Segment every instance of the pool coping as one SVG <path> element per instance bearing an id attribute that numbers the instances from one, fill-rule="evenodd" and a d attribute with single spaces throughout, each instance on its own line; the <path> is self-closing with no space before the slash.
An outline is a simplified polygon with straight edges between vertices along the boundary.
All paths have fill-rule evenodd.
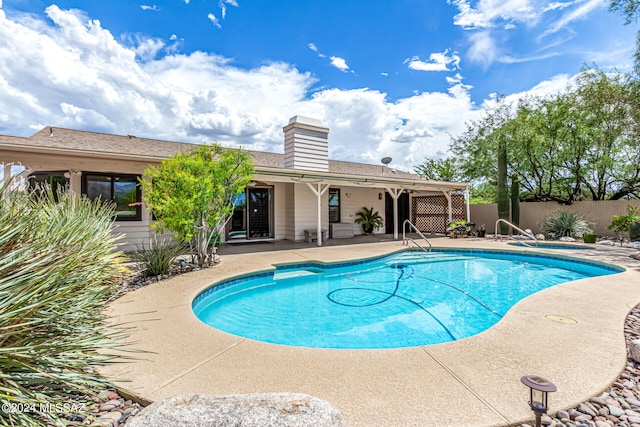
<path id="1" fill-rule="evenodd" d="M 623 331 L 625 316 L 640 300 L 640 262 L 627 257 L 635 251 L 598 245 L 586 250 L 518 248 L 487 239 L 441 239 L 437 243 L 438 248 L 497 249 L 513 252 L 540 252 L 563 258 L 567 256 L 614 264 L 627 269 L 622 273 L 561 284 L 537 293 L 516 304 L 498 324 L 483 333 L 451 343 L 401 349 L 369 350 L 312 349 L 263 343 L 227 334 L 204 325 L 192 314 L 191 305 L 195 297 L 214 282 L 250 272 L 273 269 L 272 264 L 305 263 L 315 261 L 330 262 L 379 256 L 403 249 L 399 241 L 335 247 L 300 249 L 224 256 L 219 266 L 179 276 L 139 289 L 111 303 L 108 308 L 114 323 L 129 323 L 137 326 L 130 337 L 133 347 L 147 351 L 136 362 L 109 366 L 103 372 L 110 376 L 130 380 L 119 384 L 144 398 L 155 400 L 182 393 L 226 394 L 287 391 L 309 394 L 327 400 L 339 409 L 350 426 L 413 425 L 499 426 L 519 423 L 533 418 L 527 405 L 528 391 L 518 380 L 522 375 L 536 374 L 547 378 L 557 385 L 558 391 L 550 396 L 550 411 L 571 407 L 599 393 L 617 379 L 626 362 L 626 350 Z M 576 319 L 577 324 L 560 324 L 547 319 L 548 314 Z"/>

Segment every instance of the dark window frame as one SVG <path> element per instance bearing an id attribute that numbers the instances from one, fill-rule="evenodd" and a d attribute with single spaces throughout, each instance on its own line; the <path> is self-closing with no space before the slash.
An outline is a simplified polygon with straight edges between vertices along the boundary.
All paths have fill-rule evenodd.
<path id="1" fill-rule="evenodd" d="M 29 174 L 28 179 L 29 189 L 33 190 L 35 187 L 35 181 L 42 182 L 39 178 L 59 177 L 64 179 L 64 184 L 65 190 L 69 184 L 69 178 L 65 177 L 65 173 L 69 173 L 66 171 L 37 171 Z M 56 190 L 56 188 L 53 189 Z"/>
<path id="2" fill-rule="evenodd" d="M 136 196 L 135 216 L 120 216 L 116 214 L 116 221 L 142 221 L 141 190 L 140 181 L 141 175 L 116 173 L 90 172 L 83 172 L 82 179 L 81 194 L 88 196 L 87 192 L 88 186 L 87 181 L 91 176 L 98 177 L 110 178 L 111 187 L 110 190 L 110 201 L 115 202 L 114 195 L 114 184 L 119 179 L 126 179 L 126 182 L 135 182 Z"/>
<path id="3" fill-rule="evenodd" d="M 341 197 L 340 188 L 329 188 L 328 193 L 328 209 L 329 223 L 341 223 Z M 333 194 L 337 196 L 337 206 L 331 206 L 331 195 Z M 331 214 L 332 208 L 337 214 L 337 220 L 335 219 L 332 220 L 332 216 Z"/>

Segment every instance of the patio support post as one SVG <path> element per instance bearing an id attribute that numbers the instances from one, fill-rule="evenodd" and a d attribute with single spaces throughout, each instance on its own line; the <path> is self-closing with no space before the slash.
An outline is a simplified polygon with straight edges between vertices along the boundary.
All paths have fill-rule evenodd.
<path id="1" fill-rule="evenodd" d="M 386 187 L 386 191 L 390 194 L 393 199 L 394 229 L 394 240 L 398 240 L 399 233 L 398 232 L 398 199 L 403 190 L 402 188 L 392 188 Z"/>
<path id="2" fill-rule="evenodd" d="M 448 219 L 449 223 L 453 222 L 452 211 L 452 202 L 451 193 L 443 190 L 441 190 L 445 197 L 446 197 L 448 204 Z"/>
<path id="3" fill-rule="evenodd" d="M 311 183 L 307 183 L 307 185 L 312 192 L 317 196 L 317 245 L 322 247 L 322 214 L 321 216 L 322 208 L 322 195 L 329 189 L 329 184 L 325 184 L 317 183 L 315 188 Z"/>
<path id="4" fill-rule="evenodd" d="M 11 164 L 9 163 L 4 163 L 3 166 L 3 181 L 8 181 L 11 177 Z"/>
<path id="5" fill-rule="evenodd" d="M 468 186 L 467 188 L 466 186 L 464 196 L 465 194 L 467 221 L 469 223 L 471 222 L 470 213 L 470 194 Z"/>

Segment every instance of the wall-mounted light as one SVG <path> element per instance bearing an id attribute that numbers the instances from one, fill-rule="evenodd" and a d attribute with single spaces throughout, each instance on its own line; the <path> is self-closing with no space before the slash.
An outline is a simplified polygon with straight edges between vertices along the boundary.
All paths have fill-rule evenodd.
<path id="1" fill-rule="evenodd" d="M 382 200 L 383 198 L 383 193 L 379 193 L 378 196 L 379 200 Z"/>
<path id="2" fill-rule="evenodd" d="M 69 179 L 71 177 L 72 173 L 73 175 L 82 176 L 82 171 L 74 170 L 73 169 L 68 171 L 67 171 L 63 174 L 65 178 Z"/>
<path id="3" fill-rule="evenodd" d="M 348 199 L 349 198 L 351 197 L 351 193 L 350 192 L 346 192 L 345 195 Z"/>

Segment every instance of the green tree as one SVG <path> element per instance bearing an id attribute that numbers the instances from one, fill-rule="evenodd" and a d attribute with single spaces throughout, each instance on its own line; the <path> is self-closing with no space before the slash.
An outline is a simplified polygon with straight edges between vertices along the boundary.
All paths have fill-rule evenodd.
<path id="1" fill-rule="evenodd" d="M 452 182 L 460 181 L 461 179 L 460 173 L 453 157 L 442 159 L 425 159 L 423 163 L 414 167 L 415 174 L 430 180 Z"/>
<path id="2" fill-rule="evenodd" d="M 574 84 L 561 93 L 544 97 L 530 97 L 522 100 L 514 107 L 500 102 L 479 120 L 468 124 L 466 131 L 452 140 L 452 149 L 459 161 L 459 168 L 468 180 L 482 182 L 505 176 L 505 168 L 501 167 L 498 175 L 499 159 L 507 158 L 506 176 L 515 176 L 521 190 L 521 199 L 528 201 L 555 201 L 566 204 L 578 200 L 599 200 L 638 197 L 640 193 L 640 145 L 637 140 L 640 129 L 640 93 L 637 81 L 621 74 L 607 74 L 596 68 L 585 68 Z"/>
<path id="3" fill-rule="evenodd" d="M 503 98 L 498 98 L 494 107 L 487 112 L 481 119 L 468 124 L 466 132 L 452 141 L 452 151 L 460 161 L 460 167 L 462 174 L 470 180 L 476 180 L 482 182 L 494 182 L 496 186 L 496 197 L 498 205 L 498 218 L 509 220 L 509 213 L 510 209 L 508 185 L 507 179 L 509 174 L 508 150 L 512 142 L 513 107 Z M 508 233 L 506 224 L 501 224 L 501 233 Z"/>
<path id="4" fill-rule="evenodd" d="M 232 213 L 234 196 L 241 193 L 252 179 L 254 172 L 254 164 L 249 153 L 239 149 L 227 149 L 215 144 L 194 147 L 191 151 L 179 154 L 165 160 L 158 166 L 150 166 L 146 169 L 142 180 L 143 200 L 155 216 L 156 220 L 152 227 L 161 232 L 167 230 L 175 233 L 180 240 L 190 245 L 192 253 L 200 266 L 211 261 L 210 247 L 215 233 L 221 233 Z"/>
<path id="5" fill-rule="evenodd" d="M 610 11 L 618 13 L 624 16 L 625 20 L 625 25 L 628 25 L 637 20 L 638 16 L 640 13 L 640 2 L 637 0 L 610 0 Z M 633 56 L 636 75 L 640 73 L 640 31 L 637 32 L 636 39 L 636 49 Z"/>

